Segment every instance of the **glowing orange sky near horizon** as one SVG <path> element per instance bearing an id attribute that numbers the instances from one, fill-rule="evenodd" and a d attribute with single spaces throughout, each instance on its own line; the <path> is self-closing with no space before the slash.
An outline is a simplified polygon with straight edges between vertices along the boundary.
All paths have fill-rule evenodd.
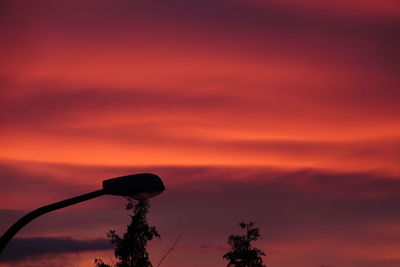
<path id="1" fill-rule="evenodd" d="M 67 167 L 56 170 L 59 166 L 123 168 L 131 166 L 144 167 L 197 167 L 250 168 L 275 168 L 287 172 L 308 169 L 332 173 L 369 173 L 400 179 L 400 140 L 399 39 L 398 34 L 400 6 L 397 1 L 303 1 L 223 0 L 187 1 L 175 0 L 165 3 L 130 1 L 40 1 L 36 2 L 22 1 L 6 1 L 0 22 L 4 38 L 0 44 L 2 65 L 0 71 L 0 118 L 2 129 L 0 136 L 0 163 L 20 168 L 22 172 L 38 174 L 42 171 L 50 176 L 42 180 L 86 187 L 98 181 L 93 177 L 84 180 L 69 173 Z M 3 193 L 0 208 L 12 209 L 12 201 L 21 210 L 36 202 L 33 192 L 26 204 L 18 200 L 21 192 Z M 389 258 L 400 257 L 389 248 L 379 250 L 380 256 Z M 241 175 L 230 179 L 235 182 L 249 176 Z M 315 240 L 303 248 L 316 248 Z M 178 187 L 179 183 L 171 179 L 172 188 Z M 363 253 L 353 246 L 351 252 Z"/>
<path id="2" fill-rule="evenodd" d="M 113 20 L 102 35 L 77 28 L 73 31 L 58 31 L 65 21 L 56 21 L 56 26 L 46 22 L 54 17 L 37 17 L 46 11 L 40 11 L 22 19 L 22 32 L 9 33 L 16 41 L 21 37 L 24 42 L 12 43 L 8 57 L 22 53 L 23 57 L 10 61 L 4 75 L 3 88 L 5 129 L 2 133 L 2 159 L 82 164 L 141 165 L 261 165 L 285 167 L 308 167 L 347 170 L 375 170 L 398 174 L 396 151 L 391 148 L 397 146 L 399 134 L 397 92 L 398 78 L 384 69 L 379 69 L 373 64 L 366 65 L 362 62 L 376 59 L 360 58 L 354 49 L 369 50 L 369 44 L 358 40 L 345 40 L 354 37 L 338 36 L 349 43 L 342 45 L 329 43 L 321 36 L 300 37 L 299 45 L 293 45 L 293 40 L 281 33 L 281 39 L 267 35 L 256 43 L 255 34 L 246 34 L 255 40 L 244 41 L 228 32 L 217 36 L 214 30 L 200 34 L 203 40 L 186 25 L 163 31 L 153 24 L 132 25 L 136 35 L 127 35 L 125 31 L 130 25 L 121 25 Z M 308 47 L 302 44 L 302 38 L 312 38 L 313 42 Z M 361 152 L 374 150 L 376 155 Z M 82 38 L 86 33 L 92 42 Z M 87 23 L 90 30 L 95 21 Z M 273 28 L 266 31 L 276 32 Z"/>

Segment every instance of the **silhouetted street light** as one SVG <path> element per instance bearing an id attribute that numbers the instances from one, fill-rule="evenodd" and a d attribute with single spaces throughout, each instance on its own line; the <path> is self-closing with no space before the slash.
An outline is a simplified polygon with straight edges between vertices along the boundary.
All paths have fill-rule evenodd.
<path id="1" fill-rule="evenodd" d="M 138 200 L 144 200 L 156 196 L 166 189 L 161 179 L 156 175 L 148 173 L 143 173 L 141 174 L 136 174 L 104 180 L 102 184 L 102 189 L 58 202 L 39 208 L 29 213 L 21 218 L 4 233 L 0 240 L 0 254 L 11 239 L 18 231 L 31 221 L 39 216 L 49 212 L 69 206 L 107 194 L 109 195 L 128 196 Z"/>

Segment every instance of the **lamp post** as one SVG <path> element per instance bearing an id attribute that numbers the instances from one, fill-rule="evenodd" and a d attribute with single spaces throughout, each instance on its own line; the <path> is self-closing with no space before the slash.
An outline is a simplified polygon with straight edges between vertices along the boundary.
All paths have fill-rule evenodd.
<path id="1" fill-rule="evenodd" d="M 36 218 L 46 213 L 72 205 L 107 194 L 109 195 L 128 196 L 138 200 L 148 199 L 157 195 L 164 191 L 165 187 L 161 179 L 157 175 L 149 173 L 141 173 L 104 180 L 102 184 L 102 189 L 57 202 L 52 204 L 41 207 L 27 214 L 21 218 L 6 231 L 0 239 L 0 254 L 15 234 L 27 224 Z"/>

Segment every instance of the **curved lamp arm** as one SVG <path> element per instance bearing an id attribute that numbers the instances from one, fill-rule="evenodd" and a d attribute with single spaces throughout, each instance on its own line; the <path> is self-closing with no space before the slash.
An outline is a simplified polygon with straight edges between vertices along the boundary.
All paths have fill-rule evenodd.
<path id="1" fill-rule="evenodd" d="M 31 221 L 40 216 L 46 213 L 59 209 L 85 201 L 91 199 L 104 195 L 105 193 L 103 189 L 96 191 L 78 196 L 41 207 L 27 214 L 21 218 L 8 229 L 3 235 L 0 239 L 0 254 L 8 243 L 18 231 Z"/>

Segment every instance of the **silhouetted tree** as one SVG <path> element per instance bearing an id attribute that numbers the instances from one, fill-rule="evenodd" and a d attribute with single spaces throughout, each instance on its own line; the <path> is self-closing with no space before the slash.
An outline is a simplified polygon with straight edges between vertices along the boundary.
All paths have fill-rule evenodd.
<path id="1" fill-rule="evenodd" d="M 156 227 L 148 225 L 146 216 L 148 212 L 149 206 L 148 201 L 142 200 L 135 200 L 131 198 L 127 198 L 128 202 L 125 209 L 134 211 L 132 216 L 131 214 L 131 223 L 127 226 L 127 230 L 122 237 L 116 234 L 115 230 L 110 230 L 107 234 L 112 244 L 115 245 L 115 256 L 118 261 L 114 266 L 121 267 L 151 267 L 152 265 L 149 259 L 148 253 L 146 250 L 147 243 L 155 237 L 160 237 Z M 100 259 L 95 259 L 95 267 L 110 267 L 110 265 L 106 264 Z"/>
<path id="2" fill-rule="evenodd" d="M 233 235 L 233 234 L 228 237 L 228 243 L 231 247 L 231 251 L 223 255 L 223 258 L 228 261 L 228 267 L 266 267 L 263 263 L 262 256 L 265 256 L 265 253 L 261 250 L 252 246 L 251 242 L 257 240 L 260 236 L 259 229 L 254 227 L 255 224 L 252 222 L 246 223 L 242 222 L 238 224 L 241 228 L 245 230 L 245 235 Z"/>

